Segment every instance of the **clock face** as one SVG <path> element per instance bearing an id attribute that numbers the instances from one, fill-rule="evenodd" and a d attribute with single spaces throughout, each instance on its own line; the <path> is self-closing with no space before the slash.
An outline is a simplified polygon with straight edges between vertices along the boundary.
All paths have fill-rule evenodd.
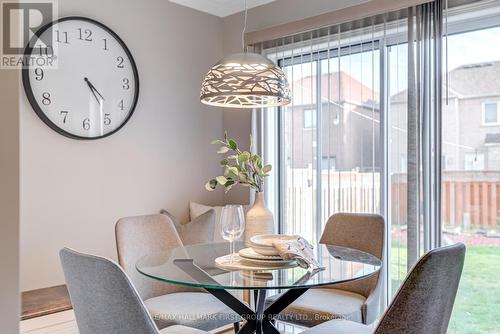
<path id="1" fill-rule="evenodd" d="M 90 19 L 78 17 L 67 17 L 51 23 L 37 32 L 37 40 L 30 49 L 26 48 L 26 55 L 34 58 L 39 57 L 42 49 L 53 53 L 58 64 L 52 68 L 48 66 L 39 66 L 35 61 L 23 69 L 23 84 L 30 103 L 40 118 L 54 130 L 68 137 L 79 139 L 93 139 L 105 137 L 117 131 L 129 120 L 137 103 L 139 88 L 137 68 L 130 52 L 119 36 L 102 24 Z M 46 46 L 43 41 L 52 41 L 52 45 Z"/>

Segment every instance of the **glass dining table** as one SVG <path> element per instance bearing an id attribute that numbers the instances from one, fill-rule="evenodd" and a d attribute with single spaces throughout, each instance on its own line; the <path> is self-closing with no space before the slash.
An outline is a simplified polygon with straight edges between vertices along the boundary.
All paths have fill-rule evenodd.
<path id="1" fill-rule="evenodd" d="M 238 334 L 257 333 L 280 333 L 274 325 L 274 319 L 277 315 L 309 289 L 324 286 L 330 286 L 363 278 L 374 275 L 379 271 L 382 264 L 380 259 L 370 254 L 357 250 L 338 246 L 321 244 L 315 247 L 315 254 L 323 269 L 313 271 L 296 266 L 268 269 L 264 267 L 238 270 L 230 270 L 219 267 L 216 263 L 216 259 L 229 253 L 229 243 L 211 243 L 185 246 L 143 256 L 136 264 L 137 270 L 142 274 L 153 279 L 172 284 L 202 288 L 213 295 L 239 315 L 246 321 L 239 331 Z M 227 290 L 249 290 L 254 291 L 255 296 L 254 309 L 250 308 L 247 304 L 236 297 Z M 265 300 L 268 290 L 280 290 L 285 291 L 271 304 L 266 306 Z M 246 247 L 243 242 L 235 242 L 236 252 Z"/>

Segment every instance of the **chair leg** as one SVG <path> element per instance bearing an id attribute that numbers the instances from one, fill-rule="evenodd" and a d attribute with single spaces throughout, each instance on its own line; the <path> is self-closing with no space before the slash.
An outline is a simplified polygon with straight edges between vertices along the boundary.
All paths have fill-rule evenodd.
<path id="1" fill-rule="evenodd" d="M 240 326 L 240 322 L 236 322 L 233 324 L 234 328 L 234 332 L 237 333 L 239 332 Z"/>

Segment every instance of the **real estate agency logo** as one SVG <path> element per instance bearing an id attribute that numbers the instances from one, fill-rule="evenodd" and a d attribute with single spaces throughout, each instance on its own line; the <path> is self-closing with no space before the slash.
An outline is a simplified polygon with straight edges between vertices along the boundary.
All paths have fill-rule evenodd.
<path id="1" fill-rule="evenodd" d="M 29 66 L 34 66 L 48 68 L 52 68 L 56 67 L 55 46 L 53 42 L 52 26 L 47 31 L 39 38 L 33 38 L 35 34 L 40 28 L 53 21 L 57 14 L 57 2 L 52 0 L 38 1 L 35 0 L 27 1 L 1 1 L 1 57 L 0 68 L 5 69 L 17 69 Z M 27 45 L 29 52 L 25 52 Z"/>

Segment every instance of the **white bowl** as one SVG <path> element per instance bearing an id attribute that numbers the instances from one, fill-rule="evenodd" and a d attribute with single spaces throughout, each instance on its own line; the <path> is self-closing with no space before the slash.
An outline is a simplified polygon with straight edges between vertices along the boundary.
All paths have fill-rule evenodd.
<path id="1" fill-rule="evenodd" d="M 256 253 L 267 256 L 274 256 L 279 255 L 279 252 L 273 247 L 264 247 L 251 244 L 251 247 Z"/>
<path id="2" fill-rule="evenodd" d="M 253 246 L 254 245 L 264 247 L 273 247 L 273 242 L 277 241 L 278 240 L 291 240 L 296 239 L 299 237 L 297 235 L 293 235 L 273 234 L 264 234 L 260 235 L 252 236 L 250 240 Z"/>
<path id="3" fill-rule="evenodd" d="M 264 255 L 268 256 L 279 255 L 279 253 L 273 246 L 273 242 L 280 240 L 292 240 L 298 237 L 295 235 L 268 234 L 262 234 L 264 235 L 259 235 L 251 237 L 250 241 L 250 245 L 253 250 L 258 253 Z"/>

